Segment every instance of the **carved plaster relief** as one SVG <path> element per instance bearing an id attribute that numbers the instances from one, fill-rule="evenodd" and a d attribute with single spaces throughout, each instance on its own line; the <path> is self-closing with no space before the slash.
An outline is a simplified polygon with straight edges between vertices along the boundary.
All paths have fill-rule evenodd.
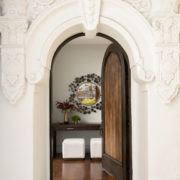
<path id="1" fill-rule="evenodd" d="M 90 26 L 89 28 L 90 25 L 92 30 L 92 26 L 96 25 L 97 21 L 98 21 L 97 17 L 98 13 L 99 15 L 100 5 L 103 0 L 79 0 L 82 14 L 83 21 L 85 26 L 85 30 L 87 27 L 89 30 Z M 66 1 L 64 0 L 27 0 L 28 4 L 27 11 L 27 15 L 30 20 L 33 21 L 46 9 L 50 7 L 51 5 L 61 1 Z M 121 0 L 124 1 L 131 5 L 146 17 L 148 17 L 150 13 L 151 7 L 151 1 L 149 0 Z M 93 24 L 91 23 L 92 19 L 94 19 Z M 21 0 L 23 1 L 25 0 Z"/>
<path id="2" fill-rule="evenodd" d="M 22 48 L 2 48 L 1 52 L 2 62 L 2 82 L 3 92 L 6 97 L 10 102 L 11 104 L 15 104 L 20 97 L 22 96 L 24 88 L 25 88 L 25 81 L 24 62 L 24 49 Z"/>
<path id="3" fill-rule="evenodd" d="M 24 0 L 5 0 L 1 3 L 2 7 L 2 14 L 6 16 L 26 16 L 27 2 Z"/>
<path id="4" fill-rule="evenodd" d="M 2 71 L 2 82 L 3 92 L 6 97 L 10 102 L 10 103 L 15 104 L 19 99 L 22 95 L 25 87 L 25 74 L 24 70 L 25 68 L 24 47 L 24 39 L 25 33 L 28 27 L 28 25 L 27 20 L 17 19 L 4 19 L 0 21 L 1 37 L 1 49 Z"/>
<path id="5" fill-rule="evenodd" d="M 121 0 L 124 1 L 130 4 L 131 5 L 146 17 L 150 15 L 149 14 L 151 9 L 151 4 L 150 0 Z"/>
<path id="6" fill-rule="evenodd" d="M 155 79 L 154 72 L 150 71 L 152 70 L 147 70 L 144 66 L 144 58 L 141 58 L 135 65 L 131 67 L 131 70 L 133 74 L 136 81 L 141 83 L 141 82 L 145 83 L 143 82 L 151 82 Z"/>
<path id="7" fill-rule="evenodd" d="M 99 22 L 100 10 L 101 4 L 101 0 L 89 0 L 83 1 L 85 0 L 80 0 L 80 4 L 82 15 L 82 22 L 84 26 L 85 32 L 87 37 L 92 38 L 95 36 L 96 36 L 97 30 L 97 26 Z"/>
<path id="8" fill-rule="evenodd" d="M 159 70 L 158 83 L 157 87 L 158 93 L 162 99 L 164 103 L 170 103 L 172 100 L 178 93 L 180 86 L 180 82 L 179 63 L 179 52 L 178 48 L 173 48 L 165 47 L 167 48 L 163 48 L 159 53 L 160 53 L 160 61 Z"/>
<path id="9" fill-rule="evenodd" d="M 56 2 L 60 1 L 61 0 L 27 0 L 28 2 L 28 7 L 27 12 L 28 18 L 32 21 L 37 18 L 37 16 L 41 14 L 44 10 Z"/>
<path id="10" fill-rule="evenodd" d="M 155 34 L 154 32 L 156 42 L 159 43 L 178 43 L 179 41 L 179 37 L 178 39 L 179 33 L 179 26 L 178 24 L 179 18 L 175 17 L 171 16 L 173 17 L 156 17 L 152 19 L 152 25 L 154 29 Z"/>
<path id="11" fill-rule="evenodd" d="M 179 17 L 177 16 L 162 16 L 160 17 L 154 17 L 152 20 L 152 25 L 154 29 L 154 37 L 156 42 L 155 49 L 157 50 L 157 54 L 161 54 L 159 56 L 159 70 L 158 75 L 157 90 L 164 103 L 168 103 L 171 102 L 174 97 L 178 94 L 180 82 L 179 75 L 179 28 L 180 30 L 179 21 Z"/>

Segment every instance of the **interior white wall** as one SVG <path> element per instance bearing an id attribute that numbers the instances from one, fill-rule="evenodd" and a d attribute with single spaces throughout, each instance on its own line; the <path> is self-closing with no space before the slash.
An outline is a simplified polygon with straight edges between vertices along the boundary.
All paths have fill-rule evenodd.
<path id="1" fill-rule="evenodd" d="M 103 59 L 108 44 L 72 44 L 73 40 L 71 44 L 71 42 L 67 44 L 59 51 L 54 59 L 54 62 L 52 70 L 52 93 L 53 97 L 52 112 L 52 122 L 63 122 L 64 118 L 64 113 L 60 110 L 56 108 L 56 101 L 62 102 L 69 98 L 71 92 L 68 89 L 70 88 L 67 86 L 73 82 L 75 78 L 80 76 L 89 74 L 94 73 L 101 76 L 101 71 Z M 99 137 L 101 136 L 99 131 L 91 131 L 67 132 L 57 132 L 57 152 L 62 152 L 62 142 L 64 138 L 81 137 L 85 138 L 86 142 L 86 152 L 89 152 L 90 146 L 90 138 L 95 137 Z M 71 118 L 74 114 L 78 114 L 81 118 L 80 123 L 101 123 L 102 119 L 101 118 L 101 111 L 99 110 L 95 113 L 87 114 L 83 114 L 76 111 L 69 113 L 69 118 L 72 123 Z"/>
<path id="2" fill-rule="evenodd" d="M 64 101 L 69 98 L 69 97 L 72 92 L 69 91 L 69 87 L 68 86 L 73 82 L 76 77 L 81 77 L 81 76 L 89 74 L 94 73 L 100 76 L 101 76 L 101 71 L 103 59 L 106 49 L 109 45 L 94 45 L 96 44 L 89 45 L 83 44 L 85 45 L 70 45 L 66 44 L 59 52 L 54 60 L 53 71 L 53 76 L 52 74 L 53 80 L 52 90 L 53 92 L 53 104 L 52 117 L 53 122 L 63 122 L 63 117 L 64 113 L 60 110 L 56 108 L 56 101 L 60 101 L 60 102 Z M 79 113 L 75 111 L 70 114 L 70 120 L 72 115 L 77 114 L 81 117 L 81 121 L 79 122 L 94 123 L 101 123 L 101 111 L 97 110 L 97 112 L 96 113 L 86 114 Z"/>

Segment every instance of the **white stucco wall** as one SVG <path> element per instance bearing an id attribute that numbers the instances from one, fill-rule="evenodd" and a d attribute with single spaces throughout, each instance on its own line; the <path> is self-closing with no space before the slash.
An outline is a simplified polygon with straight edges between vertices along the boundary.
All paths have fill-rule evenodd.
<path id="1" fill-rule="evenodd" d="M 49 109 L 49 70 L 53 54 L 59 44 L 69 37 L 79 32 L 85 32 L 88 37 L 93 35 L 96 31 L 104 33 L 116 39 L 124 48 L 129 56 L 132 74 L 132 101 L 133 157 L 133 180 L 180 180 L 180 159 L 179 155 L 180 149 L 179 138 L 180 140 L 179 121 L 180 117 L 179 76 L 179 15 L 173 12 L 175 0 L 153 0 L 151 1 L 141 0 L 141 2 L 150 2 L 151 6 L 148 9 L 143 3 L 136 5 L 136 1 L 122 0 L 103 0 L 101 4 L 101 12 L 98 11 L 98 5 L 94 2 L 93 10 L 98 13 L 91 14 L 95 19 L 95 26 L 91 30 L 84 21 L 86 14 L 79 6 L 76 0 L 70 0 L 66 1 L 64 6 L 63 1 L 49 1 L 44 4 L 39 0 L 32 3 L 28 4 L 28 12 L 24 11 L 26 6 L 19 0 L 11 1 L 5 0 L 3 16 L 0 19 L 0 27 L 2 39 L 1 54 L 1 72 L 0 105 L 0 179 L 5 180 L 49 180 Z M 30 27 L 26 26 L 26 19 L 30 19 L 31 23 Z M 146 70 L 151 70 L 155 78 L 148 78 L 152 74 Z M 173 54 L 173 58 L 168 56 L 170 50 Z M 88 5 L 84 4 L 85 7 L 88 9 Z M 14 54 L 21 54 L 18 57 Z M 163 72 L 168 75 L 163 76 Z M 24 52 L 25 56 L 21 56 Z M 21 87 L 24 87 L 23 92 Z"/>
<path id="2" fill-rule="evenodd" d="M 149 99 L 152 99 L 149 103 L 149 123 L 148 128 L 149 130 L 148 137 L 149 169 L 149 179 L 158 180 L 162 179 L 167 180 L 171 179 L 178 180 L 180 179 L 180 144 L 179 140 L 180 134 L 179 128 L 180 124 L 180 113 L 179 109 L 180 103 L 180 96 L 177 97 L 172 104 L 164 105 L 160 102 L 158 96 L 152 89 L 149 93 Z"/>
<path id="3" fill-rule="evenodd" d="M 28 87 L 23 100 L 15 106 L 11 106 L 7 101 L 2 94 L 2 87 L 0 90 L 0 133 L 1 150 L 0 155 L 0 179 L 8 180 L 19 179 L 26 179 L 28 180 L 33 179 L 33 129 L 32 114 L 27 115 L 27 111 L 32 111 L 32 107 L 28 105 L 31 103 L 32 99 L 28 94 Z"/>

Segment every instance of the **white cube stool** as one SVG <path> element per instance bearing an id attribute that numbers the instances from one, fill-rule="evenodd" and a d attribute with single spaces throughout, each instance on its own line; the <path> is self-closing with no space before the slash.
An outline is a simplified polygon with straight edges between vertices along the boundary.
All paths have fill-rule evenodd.
<path id="1" fill-rule="evenodd" d="M 90 143 L 90 154 L 91 158 L 102 158 L 102 138 L 91 138 Z"/>
<path id="2" fill-rule="evenodd" d="M 82 138 L 67 138 L 69 139 L 64 139 L 62 145 L 62 157 L 66 159 L 70 158 L 81 159 L 85 158 L 85 140 Z"/>

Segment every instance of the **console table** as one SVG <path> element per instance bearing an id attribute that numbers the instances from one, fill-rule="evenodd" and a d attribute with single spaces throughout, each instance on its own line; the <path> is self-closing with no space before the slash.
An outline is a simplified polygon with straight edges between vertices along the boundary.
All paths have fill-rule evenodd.
<path id="1" fill-rule="evenodd" d="M 51 143 L 52 151 L 52 157 L 55 157 L 57 155 L 56 150 L 56 135 L 57 131 L 77 131 L 86 130 L 84 131 L 89 130 L 97 130 L 101 131 L 102 129 L 102 125 L 100 124 L 89 124 L 85 123 L 73 124 L 67 124 L 53 123 L 51 126 L 51 141 L 52 145 Z"/>

